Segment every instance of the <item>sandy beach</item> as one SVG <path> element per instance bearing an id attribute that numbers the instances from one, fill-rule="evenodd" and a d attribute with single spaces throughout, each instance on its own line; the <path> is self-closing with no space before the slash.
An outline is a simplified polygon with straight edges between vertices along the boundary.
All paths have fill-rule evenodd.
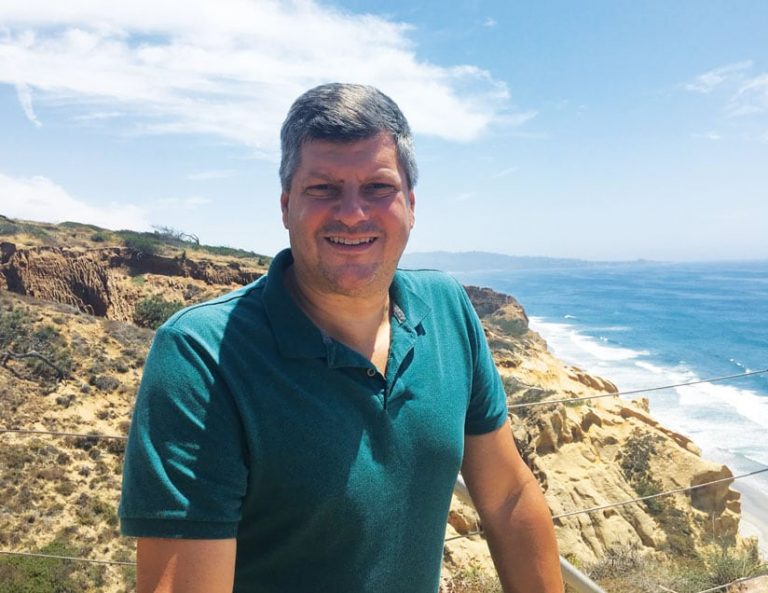
<path id="1" fill-rule="evenodd" d="M 768 559 L 768 495 L 754 485 L 750 485 L 747 478 L 734 483 L 733 488 L 742 494 L 742 519 L 740 525 L 740 533 L 744 536 L 754 536 L 758 538 L 762 559 Z"/>

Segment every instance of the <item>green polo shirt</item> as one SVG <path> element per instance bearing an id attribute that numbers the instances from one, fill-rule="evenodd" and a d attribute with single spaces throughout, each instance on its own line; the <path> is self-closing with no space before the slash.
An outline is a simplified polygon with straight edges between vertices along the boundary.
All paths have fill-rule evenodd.
<path id="1" fill-rule="evenodd" d="M 120 513 L 122 533 L 133 537 L 237 538 L 235 591 L 239 593 L 435 593 L 438 587 L 446 518 L 463 451 L 464 435 L 492 432 L 506 421 L 505 395 L 479 322 L 463 288 L 451 277 L 432 271 L 397 271 L 390 289 L 393 308 L 390 351 L 385 377 L 362 355 L 323 334 L 296 305 L 284 289 L 283 272 L 293 261 L 289 249 L 276 256 L 267 276 L 224 297 L 180 311 L 158 330 L 146 364 L 127 446 Z"/>

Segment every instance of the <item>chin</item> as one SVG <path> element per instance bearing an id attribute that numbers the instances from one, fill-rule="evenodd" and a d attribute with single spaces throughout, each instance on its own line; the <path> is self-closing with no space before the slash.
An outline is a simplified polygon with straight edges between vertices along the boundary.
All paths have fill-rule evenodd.
<path id="1" fill-rule="evenodd" d="M 365 270 L 356 269 L 354 270 L 338 270 L 334 273 L 326 274 L 325 276 L 330 288 L 334 293 L 346 296 L 361 296 L 372 295 L 388 291 L 392 274 L 386 275 L 379 265 L 373 268 L 367 266 Z"/>

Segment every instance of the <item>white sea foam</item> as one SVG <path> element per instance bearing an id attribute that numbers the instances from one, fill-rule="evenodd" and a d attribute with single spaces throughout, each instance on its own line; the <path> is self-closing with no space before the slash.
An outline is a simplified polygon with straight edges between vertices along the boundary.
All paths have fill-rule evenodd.
<path id="1" fill-rule="evenodd" d="M 650 401 L 652 413 L 667 427 L 690 437 L 701 447 L 704 457 L 728 465 L 737 474 L 768 466 L 768 439 L 764 436 L 768 425 L 768 398 L 752 390 L 741 388 L 734 384 L 704 382 L 694 385 L 633 395 L 635 397 L 646 395 Z M 682 361 L 674 366 L 661 364 L 653 360 L 651 352 L 617 346 L 585 334 L 574 325 L 563 323 L 553 323 L 538 317 L 532 317 L 531 327 L 542 335 L 555 355 L 564 361 L 611 380 L 623 392 L 696 381 L 703 379 Z M 768 478 L 761 474 L 752 480 L 755 486 L 768 492 Z M 733 360 L 742 370 L 747 369 Z"/>
<path id="2" fill-rule="evenodd" d="M 649 354 L 645 352 L 617 346 L 608 346 L 601 344 L 600 340 L 581 333 L 572 324 L 548 322 L 539 317 L 530 317 L 530 327 L 545 337 L 553 353 L 564 360 L 584 367 L 586 356 L 588 364 L 596 364 L 602 362 L 613 362 L 632 359 Z"/>

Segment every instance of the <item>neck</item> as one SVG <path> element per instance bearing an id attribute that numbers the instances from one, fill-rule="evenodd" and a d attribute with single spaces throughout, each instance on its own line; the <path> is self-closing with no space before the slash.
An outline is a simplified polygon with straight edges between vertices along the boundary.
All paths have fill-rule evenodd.
<path id="1" fill-rule="evenodd" d="M 285 270 L 285 287 L 297 304 L 304 312 L 324 333 L 354 349 L 374 363 L 382 372 L 388 356 L 390 321 L 390 300 L 388 290 L 379 295 L 352 296 L 326 293 L 312 288 L 302 283 L 293 265 Z"/>

